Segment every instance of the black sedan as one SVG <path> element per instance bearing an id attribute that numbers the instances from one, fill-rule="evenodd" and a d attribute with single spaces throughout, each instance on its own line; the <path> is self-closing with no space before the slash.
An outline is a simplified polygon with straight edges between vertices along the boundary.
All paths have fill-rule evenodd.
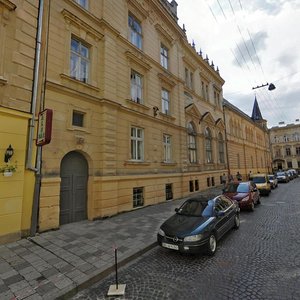
<path id="1" fill-rule="evenodd" d="M 157 235 L 157 240 L 159 245 L 165 248 L 175 250 L 184 253 L 198 253 L 204 250 L 211 256 L 215 253 L 217 246 L 217 241 L 227 232 L 233 228 L 238 229 L 240 225 L 239 211 L 240 212 L 239 206 L 236 201 L 230 199 L 224 195 L 220 195 L 216 197 L 208 197 L 200 196 L 190 198 L 183 203 L 181 207 L 175 209 L 176 213 L 164 222 L 161 226 Z"/>

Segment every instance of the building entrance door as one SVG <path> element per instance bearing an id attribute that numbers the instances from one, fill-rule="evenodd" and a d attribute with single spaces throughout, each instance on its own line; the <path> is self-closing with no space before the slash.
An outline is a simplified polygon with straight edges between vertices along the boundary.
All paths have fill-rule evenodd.
<path id="1" fill-rule="evenodd" d="M 87 192 L 88 170 L 88 164 L 86 160 L 83 155 L 77 152 L 73 151 L 66 154 L 62 160 L 61 165 L 61 170 L 60 177 L 61 175 L 60 198 L 60 225 L 79 221 L 87 219 Z"/>

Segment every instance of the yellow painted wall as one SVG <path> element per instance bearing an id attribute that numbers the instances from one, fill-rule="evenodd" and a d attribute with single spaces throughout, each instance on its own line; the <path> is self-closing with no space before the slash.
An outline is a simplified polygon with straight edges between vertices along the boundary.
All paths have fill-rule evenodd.
<path id="1" fill-rule="evenodd" d="M 30 227 L 32 201 L 33 197 L 33 184 L 34 182 L 31 175 L 24 172 L 26 146 L 28 121 L 31 115 L 0 107 L 0 167 L 5 167 L 4 154 L 10 143 L 14 150 L 14 153 L 9 164 L 17 164 L 17 171 L 10 177 L 4 177 L 2 173 L 0 173 L 0 242 L 4 242 L 14 240 L 22 236 L 22 232 L 27 231 Z"/>

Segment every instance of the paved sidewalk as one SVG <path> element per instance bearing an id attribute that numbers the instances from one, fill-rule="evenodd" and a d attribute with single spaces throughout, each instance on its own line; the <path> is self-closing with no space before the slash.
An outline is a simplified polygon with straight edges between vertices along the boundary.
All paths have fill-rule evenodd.
<path id="1" fill-rule="evenodd" d="M 164 220 L 174 213 L 174 209 L 180 205 L 185 199 L 178 199 L 124 213 L 106 219 L 94 221 L 86 221 L 64 225 L 59 230 L 46 232 L 36 236 L 0 246 L 0 300 L 10 299 L 46 299 L 67 298 L 75 294 L 79 290 L 86 287 L 110 274 L 114 269 L 114 249 L 118 247 L 118 260 L 120 266 L 137 257 L 156 245 L 156 235 L 159 227 Z M 220 195 L 221 188 L 214 188 L 207 192 Z"/>

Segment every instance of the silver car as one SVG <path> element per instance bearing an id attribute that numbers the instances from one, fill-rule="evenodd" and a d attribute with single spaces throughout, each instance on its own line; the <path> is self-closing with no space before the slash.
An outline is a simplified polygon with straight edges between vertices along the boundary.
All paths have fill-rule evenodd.
<path id="1" fill-rule="evenodd" d="M 277 187 L 278 187 L 278 180 L 276 176 L 276 175 L 269 174 L 268 177 L 269 180 L 271 185 L 271 188 L 274 189 Z"/>

